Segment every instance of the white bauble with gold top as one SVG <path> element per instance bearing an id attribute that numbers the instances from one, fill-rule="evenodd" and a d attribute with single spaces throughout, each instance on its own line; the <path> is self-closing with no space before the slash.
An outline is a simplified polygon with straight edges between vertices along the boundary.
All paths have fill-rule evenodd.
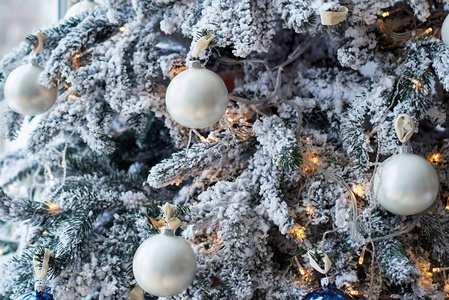
<path id="1" fill-rule="evenodd" d="M 135 279 L 141 288 L 148 293 L 160 297 L 169 297 L 181 293 L 190 286 L 194 279 L 196 271 L 196 256 L 190 245 L 184 239 L 174 236 L 174 230 L 163 228 L 161 234 L 152 237 L 148 239 L 140 245 L 135 254 L 133 262 L 133 271 Z"/>

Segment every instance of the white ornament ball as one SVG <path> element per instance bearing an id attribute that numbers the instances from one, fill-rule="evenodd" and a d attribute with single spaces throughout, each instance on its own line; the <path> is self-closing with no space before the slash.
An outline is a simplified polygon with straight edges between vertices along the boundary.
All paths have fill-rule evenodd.
<path id="1" fill-rule="evenodd" d="M 74 17 L 79 14 L 85 11 L 92 10 L 97 6 L 99 5 L 99 4 L 93 1 L 87 0 L 83 1 L 81 1 L 75 4 L 68 9 L 64 17 L 66 19 L 72 17 Z"/>
<path id="2" fill-rule="evenodd" d="M 445 19 L 442 25 L 441 30 L 441 37 L 443 42 L 448 46 L 449 46 L 449 14 Z"/>
<path id="3" fill-rule="evenodd" d="M 135 254 L 133 262 L 133 270 L 134 276 L 137 282 L 143 290 L 155 296 L 164 297 L 172 296 L 180 293 L 190 286 L 194 279 L 196 271 L 196 256 L 190 245 L 184 240 L 178 237 L 160 234 L 150 238 L 140 245 Z"/>
<path id="4" fill-rule="evenodd" d="M 34 116 L 45 112 L 51 108 L 55 102 L 57 97 L 58 91 L 57 87 L 53 86 L 48 88 L 38 83 L 38 79 L 44 68 L 30 64 L 17 67 L 8 77 L 5 83 L 4 90 L 4 96 L 10 108 L 16 112 L 25 115 Z"/>
<path id="5" fill-rule="evenodd" d="M 374 193 L 377 193 L 377 200 L 387 211 L 399 215 L 412 215 L 420 213 L 430 207 L 436 198 L 439 191 L 439 181 L 437 173 L 432 165 L 425 159 L 417 155 L 409 153 L 402 153 L 392 157 L 383 163 L 377 171 L 374 178 Z"/>
<path id="6" fill-rule="evenodd" d="M 228 103 L 228 92 L 225 84 L 221 78 L 215 73 L 202 67 L 193 67 L 178 74 L 170 83 L 167 89 L 166 96 L 166 104 L 169 114 L 175 121 L 183 126 L 190 128 L 203 128 L 208 127 L 216 123 L 226 111 Z"/>

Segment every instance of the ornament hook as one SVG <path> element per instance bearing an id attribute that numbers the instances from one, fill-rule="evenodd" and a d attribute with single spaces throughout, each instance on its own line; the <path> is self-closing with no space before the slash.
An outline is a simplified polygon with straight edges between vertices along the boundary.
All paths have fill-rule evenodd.
<path id="1" fill-rule="evenodd" d="M 44 248 L 44 256 L 41 263 L 39 260 L 39 258 L 36 251 L 33 257 L 33 264 L 34 270 L 37 280 L 35 284 L 35 290 L 39 292 L 42 292 L 45 288 L 43 281 L 46 277 L 48 272 L 51 253 L 49 249 Z"/>
<path id="2" fill-rule="evenodd" d="M 323 274 L 327 274 L 332 266 L 332 262 L 331 261 L 326 253 L 317 253 L 319 252 L 309 250 L 307 253 L 308 254 L 309 262 L 312 267 L 319 272 Z M 320 260 L 323 264 L 324 262 L 324 267 L 320 266 L 319 262 Z"/>
<path id="3" fill-rule="evenodd" d="M 320 13 L 321 21 L 322 25 L 334 25 L 338 24 L 342 22 L 346 19 L 346 15 L 348 14 L 348 8 L 344 6 L 342 6 L 337 10 L 339 11 L 320 11 Z"/>
<path id="4" fill-rule="evenodd" d="M 38 54 L 44 51 L 44 45 L 47 39 L 47 36 L 43 33 L 39 31 L 39 32 L 36 33 L 37 39 L 37 40 L 34 46 L 32 51 L 34 54 Z"/>
<path id="5" fill-rule="evenodd" d="M 173 216 L 176 210 L 176 206 L 168 203 L 166 203 L 166 204 L 161 207 L 160 207 L 163 212 L 163 217 L 158 221 L 150 218 L 150 220 L 154 228 L 160 229 L 165 228 L 174 231 L 181 225 L 181 221 L 177 218 L 174 218 Z"/>
<path id="6" fill-rule="evenodd" d="M 415 124 L 413 120 L 409 115 L 405 114 L 401 114 L 394 120 L 394 124 L 395 130 L 399 140 L 403 143 L 405 143 L 410 139 L 414 132 L 415 126 Z"/>
<path id="7" fill-rule="evenodd" d="M 195 46 L 193 50 L 192 51 L 192 57 L 199 57 L 201 51 L 206 49 L 209 45 L 211 41 L 215 38 L 215 35 L 214 35 L 210 33 L 202 37 L 197 41 Z"/>

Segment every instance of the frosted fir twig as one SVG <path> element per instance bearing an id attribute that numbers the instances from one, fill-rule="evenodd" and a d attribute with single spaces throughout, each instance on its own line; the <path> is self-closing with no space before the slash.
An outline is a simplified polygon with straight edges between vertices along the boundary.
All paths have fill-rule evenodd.
<path id="1" fill-rule="evenodd" d="M 257 105 L 265 103 L 277 97 L 279 93 L 281 85 L 282 79 L 282 74 L 283 68 L 297 59 L 315 42 L 324 34 L 320 32 L 316 34 L 308 39 L 303 43 L 297 46 L 297 48 L 289 55 L 288 59 L 281 64 L 275 67 L 268 71 L 270 77 L 273 81 L 274 89 L 268 97 L 256 100 L 250 100 L 239 96 L 231 95 L 230 93 L 229 98 L 232 100 L 246 104 L 252 104 Z M 277 70 L 277 75 L 275 76 L 273 75 L 272 70 Z M 268 68 L 268 64 L 266 62 L 262 63 Z"/>

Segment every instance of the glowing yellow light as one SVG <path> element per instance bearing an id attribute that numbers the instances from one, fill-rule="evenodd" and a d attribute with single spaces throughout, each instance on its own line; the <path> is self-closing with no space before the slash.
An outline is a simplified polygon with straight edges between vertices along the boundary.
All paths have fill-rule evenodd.
<path id="1" fill-rule="evenodd" d="M 48 232 L 44 231 L 43 230 L 42 235 L 46 235 L 47 233 Z"/>
<path id="2" fill-rule="evenodd" d="M 314 210 L 312 206 L 309 204 L 307 205 L 305 211 L 306 209 L 307 214 L 312 215 L 314 214 Z"/>
<path id="3" fill-rule="evenodd" d="M 74 57 L 76 59 L 78 59 L 82 57 L 84 55 L 82 54 L 75 54 Z"/>
<path id="4" fill-rule="evenodd" d="M 71 100 L 77 100 L 78 98 L 78 97 L 72 94 L 67 97 Z"/>
<path id="5" fill-rule="evenodd" d="M 432 271 L 435 272 L 440 272 L 441 271 L 440 268 L 433 268 Z"/>
<path id="6" fill-rule="evenodd" d="M 446 283 L 444 287 L 444 292 L 448 293 L 449 291 L 449 283 Z"/>
<path id="7" fill-rule="evenodd" d="M 0 250 L 0 255 L 1 257 L 4 253 L 4 252 L 1 248 Z"/>
<path id="8" fill-rule="evenodd" d="M 408 78 L 413 84 L 416 90 L 419 90 L 423 88 L 423 87 L 422 83 L 418 80 L 414 78 Z"/>
<path id="9" fill-rule="evenodd" d="M 195 234 L 198 234 L 199 231 L 197 230 L 195 230 Z"/>
<path id="10" fill-rule="evenodd" d="M 306 154 L 306 157 L 309 162 L 310 160 L 310 164 L 308 165 L 306 164 L 304 168 L 305 171 L 315 171 L 315 167 L 312 165 L 319 165 L 319 158 L 317 156 L 309 155 L 311 154 Z"/>
<path id="11" fill-rule="evenodd" d="M 306 228 L 302 226 L 295 226 L 292 230 L 292 234 L 299 240 L 303 240 L 306 236 L 305 232 L 306 230 Z"/>
<path id="12" fill-rule="evenodd" d="M 424 34 L 428 34 L 432 32 L 433 30 L 431 27 L 427 29 L 426 30 L 424 33 Z"/>
<path id="13" fill-rule="evenodd" d="M 353 189 L 353 191 L 356 195 L 361 196 L 364 194 L 364 187 L 362 186 L 353 186 L 352 191 Z"/>
<path id="14" fill-rule="evenodd" d="M 221 239 L 220 238 L 219 243 L 222 243 L 223 240 Z"/>
<path id="15" fill-rule="evenodd" d="M 364 260 L 365 250 L 366 252 L 366 247 L 364 246 L 362 250 L 361 255 L 359 259 L 359 263 L 360 265 L 363 264 Z"/>
<path id="16" fill-rule="evenodd" d="M 442 156 L 440 153 L 437 153 L 433 154 L 428 157 L 428 161 L 434 164 L 438 164 L 442 162 L 443 161 Z"/>
<path id="17" fill-rule="evenodd" d="M 310 137 L 307 137 L 306 139 L 306 143 L 309 144 L 310 144 L 311 140 Z"/>
<path id="18" fill-rule="evenodd" d="M 232 123 L 233 122 L 235 121 L 231 118 L 227 118 L 227 121 Z"/>
<path id="19" fill-rule="evenodd" d="M 61 209 L 61 207 L 57 204 L 48 200 L 47 202 L 48 208 L 48 212 L 51 214 L 58 213 Z"/>
<path id="20" fill-rule="evenodd" d="M 359 295 L 359 292 L 355 290 L 351 290 L 348 292 L 352 295 Z"/>
<path id="21" fill-rule="evenodd" d="M 182 182 L 178 181 L 175 183 L 176 186 L 180 186 L 180 183 Z"/>
<path id="22" fill-rule="evenodd" d="M 309 159 L 315 164 L 318 164 L 319 162 L 319 161 L 318 157 L 314 156 Z"/>
<path id="23" fill-rule="evenodd" d="M 370 184 L 369 182 L 361 186 L 354 186 L 353 185 L 352 190 L 354 193 L 355 194 L 361 197 L 363 197 L 365 195 L 365 191 L 366 189 Z"/>
<path id="24" fill-rule="evenodd" d="M 52 173 L 49 173 L 48 177 L 49 175 L 49 180 L 52 181 L 54 180 L 54 175 Z"/>
<path id="25" fill-rule="evenodd" d="M 120 30 L 122 32 L 123 32 L 127 29 L 125 28 L 127 27 L 124 26 L 120 27 L 119 31 Z"/>
<path id="26" fill-rule="evenodd" d="M 390 14 L 390 12 L 384 12 L 383 14 L 382 12 L 382 17 L 384 17 L 384 18 L 389 16 Z"/>
<path id="27" fill-rule="evenodd" d="M 299 271 L 302 276 L 304 276 L 306 272 L 305 271 L 303 268 L 300 268 Z"/>

